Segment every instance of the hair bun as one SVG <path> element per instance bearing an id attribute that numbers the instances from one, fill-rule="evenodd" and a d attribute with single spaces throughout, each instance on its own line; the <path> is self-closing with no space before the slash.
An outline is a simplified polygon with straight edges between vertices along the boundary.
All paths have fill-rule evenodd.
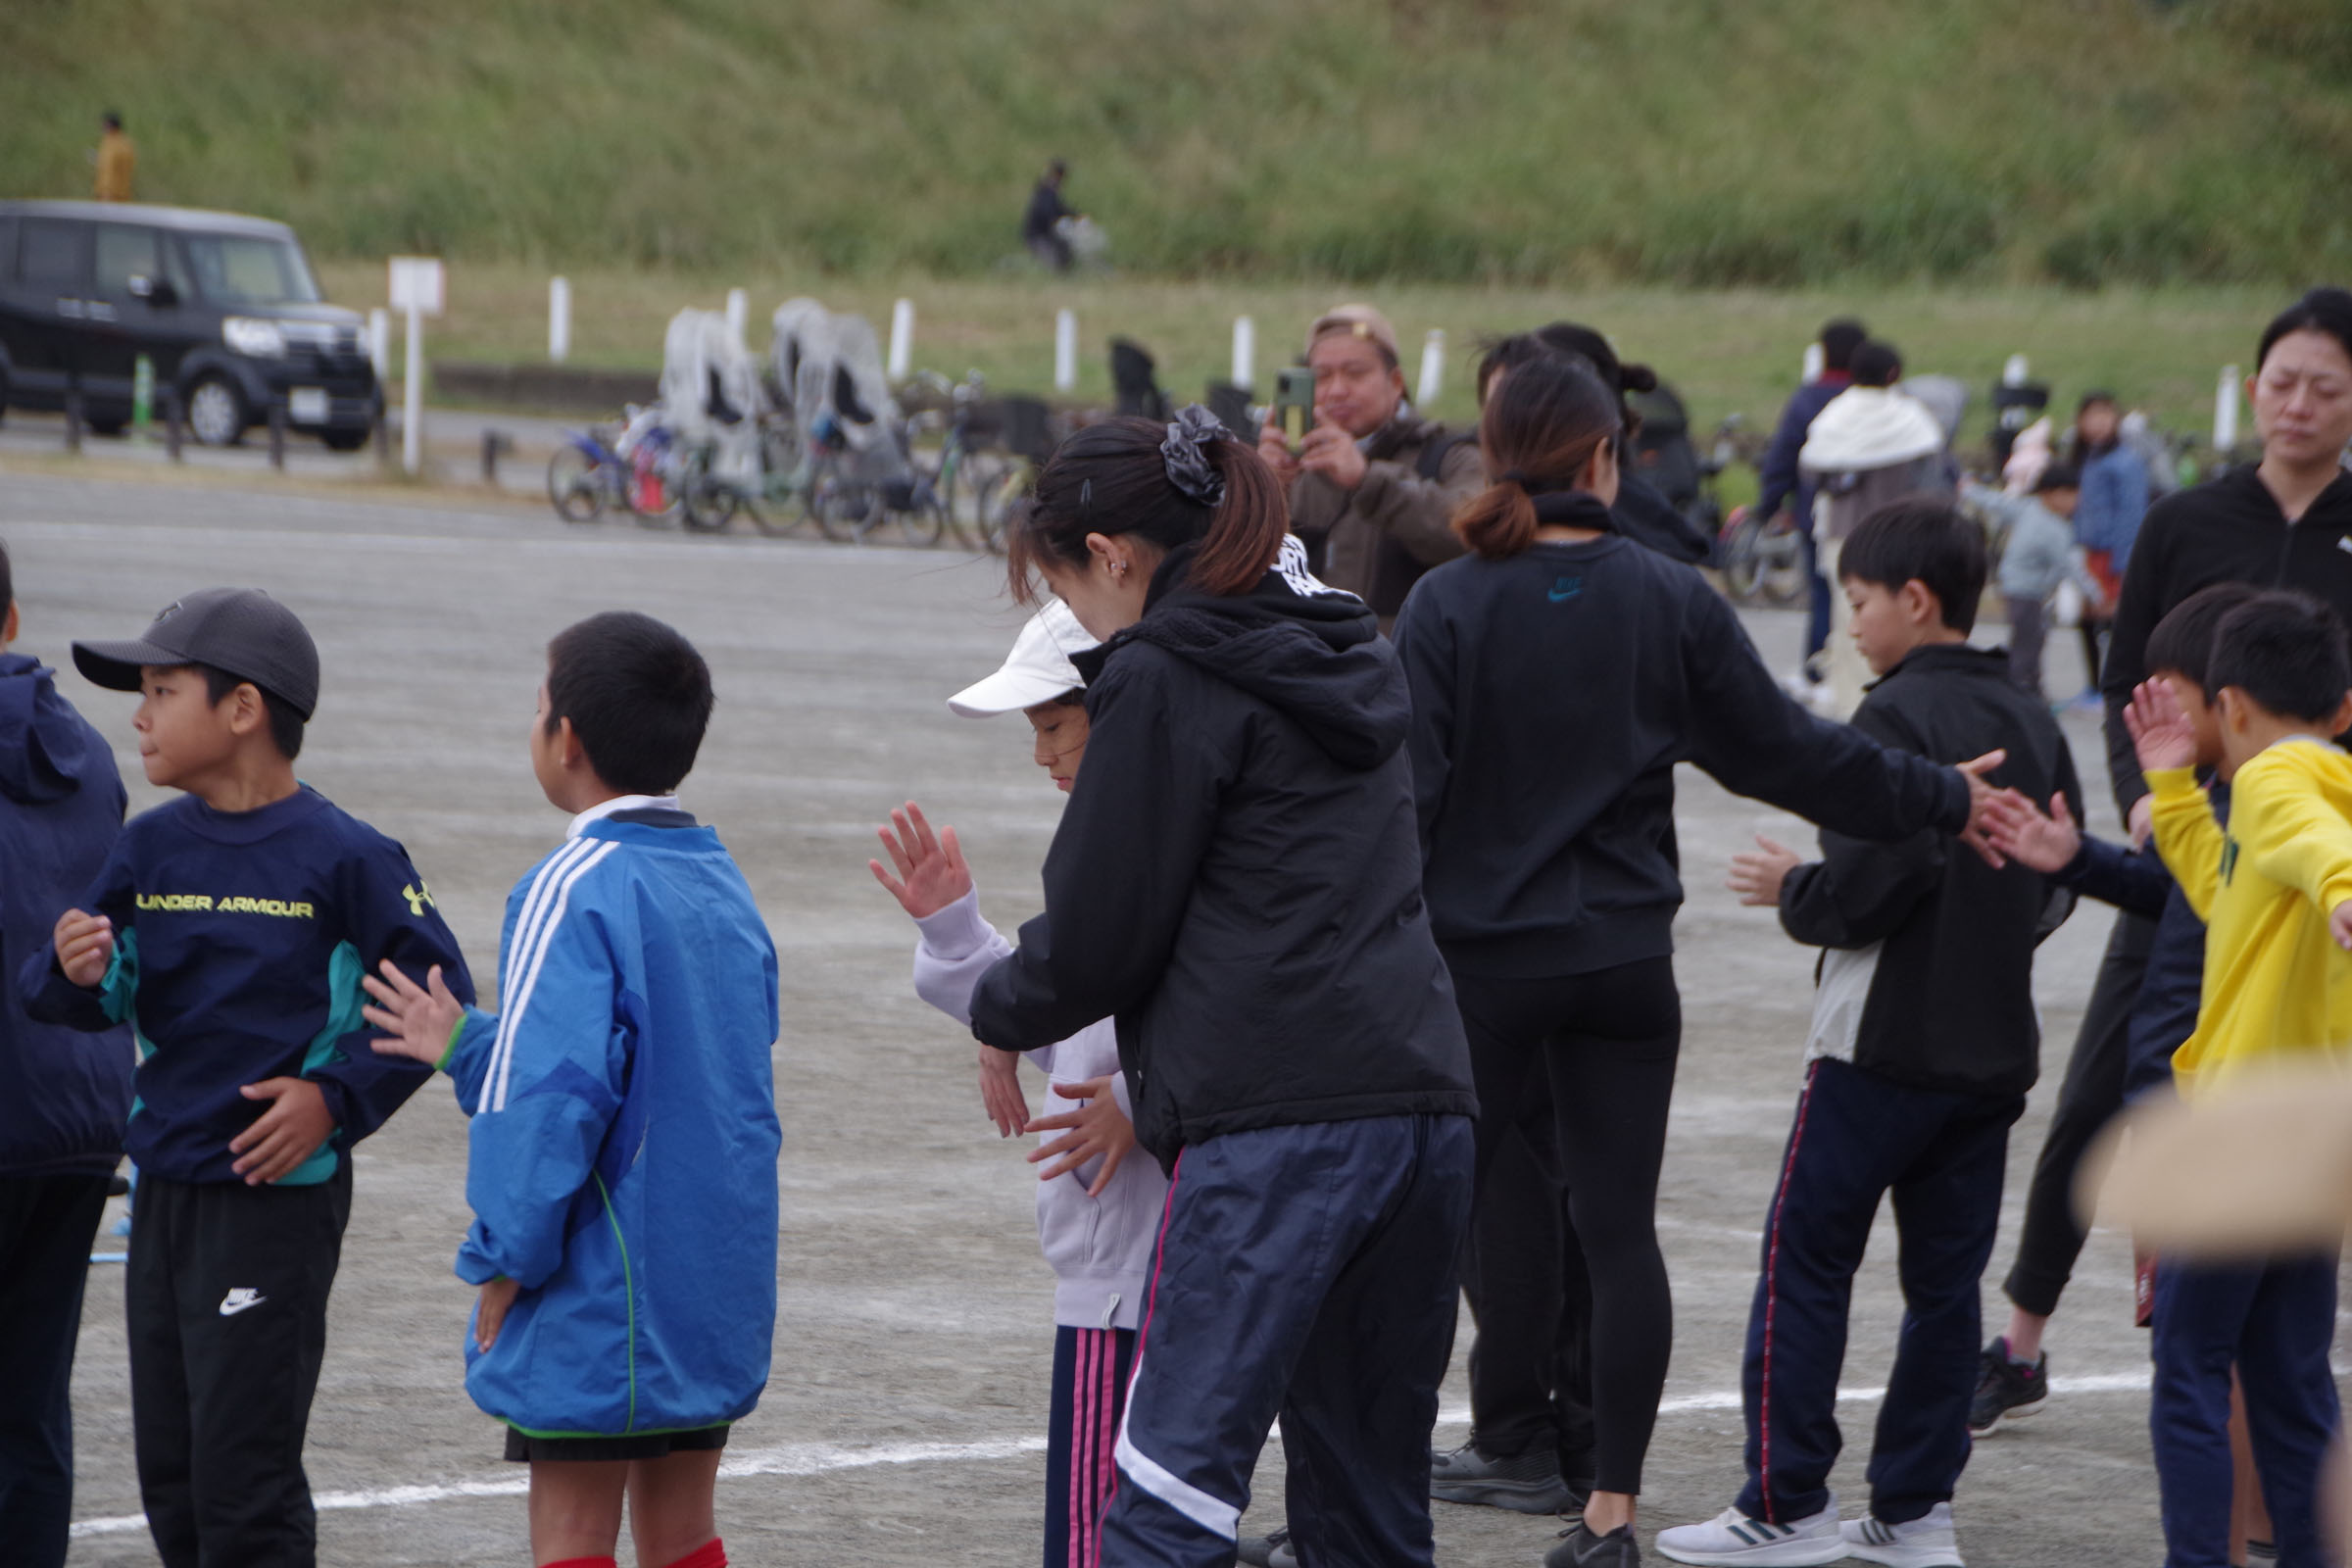
<path id="1" fill-rule="evenodd" d="M 1645 364 L 1624 363 L 1620 367 L 1620 387 L 1622 391 L 1646 393 L 1655 391 L 1660 383 L 1654 369 Z"/>

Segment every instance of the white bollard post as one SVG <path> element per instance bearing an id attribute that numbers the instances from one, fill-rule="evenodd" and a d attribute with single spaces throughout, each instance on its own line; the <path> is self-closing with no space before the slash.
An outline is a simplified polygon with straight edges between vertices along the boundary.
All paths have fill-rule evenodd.
<path id="1" fill-rule="evenodd" d="M 894 382 L 904 382 L 910 373 L 912 341 L 915 322 L 914 305 L 910 299 L 901 298 L 894 304 L 886 370 L 887 378 Z"/>
<path id="2" fill-rule="evenodd" d="M 2236 365 L 2222 368 L 2217 387 L 2213 425 L 2213 444 L 2217 453 L 2226 455 L 2233 449 L 2238 439 L 2239 389 L 2240 370 Z"/>
<path id="3" fill-rule="evenodd" d="M 1416 407 L 1424 410 L 1435 403 L 1442 390 L 1445 360 L 1446 333 L 1441 329 L 1430 329 L 1426 335 L 1415 396 Z"/>
<path id="4" fill-rule="evenodd" d="M 421 311 L 413 300 L 406 311 L 406 363 L 404 376 L 403 418 L 403 466 L 406 473 L 414 475 L 419 472 L 421 465 L 422 392 L 424 373 L 421 340 Z"/>
<path id="5" fill-rule="evenodd" d="M 730 335 L 740 339 L 745 331 L 748 315 L 748 296 L 746 290 L 738 288 L 728 290 L 725 302 L 725 318 Z"/>
<path id="6" fill-rule="evenodd" d="M 1820 342 L 1814 341 L 1805 346 L 1800 364 L 1800 380 L 1805 384 L 1811 384 L 1819 380 L 1826 367 L 1825 352 Z"/>
<path id="7" fill-rule="evenodd" d="M 385 308 L 373 308 L 368 312 L 368 342 L 369 359 L 379 382 L 387 378 L 390 366 L 390 314 Z"/>
<path id="8" fill-rule="evenodd" d="M 1074 310 L 1063 309 L 1056 313 L 1054 363 L 1054 387 L 1057 392 L 1068 393 L 1076 387 L 1078 368 L 1078 326 Z"/>
<path id="9" fill-rule="evenodd" d="M 1253 386 L 1254 325 L 1252 317 L 1243 316 L 1235 319 L 1232 338 L 1231 383 L 1244 391 L 1250 391 Z"/>
<path id="10" fill-rule="evenodd" d="M 549 320 L 548 357 L 552 364 L 562 365 L 567 360 L 571 334 L 571 309 L 570 288 L 566 277 L 558 275 L 551 278 L 549 286 Z"/>
<path id="11" fill-rule="evenodd" d="M 2002 374 L 2002 385 L 2014 388 L 2026 385 L 2030 375 L 2030 368 L 2027 356 L 2021 352 L 2008 356 Z"/>

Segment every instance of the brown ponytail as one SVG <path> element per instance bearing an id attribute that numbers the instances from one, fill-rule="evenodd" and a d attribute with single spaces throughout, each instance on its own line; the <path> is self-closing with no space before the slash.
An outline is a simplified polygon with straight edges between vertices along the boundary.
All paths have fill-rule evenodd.
<path id="1" fill-rule="evenodd" d="M 1197 544 L 1188 581 L 1197 590 L 1225 597 L 1249 592 L 1274 564 L 1288 526 L 1286 498 L 1278 481 L 1253 450 L 1223 430 L 1198 447 L 1209 469 L 1222 480 L 1222 497 L 1213 508 L 1178 486 L 1161 448 L 1171 437 L 1171 424 L 1137 417 L 1117 417 L 1087 426 L 1063 441 L 1039 476 L 1033 500 L 1006 527 L 1009 586 L 1017 603 L 1035 604 L 1043 594 L 1037 577 L 1044 568 L 1083 565 L 1088 534 L 1137 534 L 1165 550 Z"/>
<path id="2" fill-rule="evenodd" d="M 1538 526 L 1534 493 L 1571 490 L 1597 451 L 1618 438 L 1622 429 L 1617 398 L 1583 359 L 1549 355 L 1511 366 L 1491 389 L 1481 424 L 1481 449 L 1492 483 L 1458 510 L 1450 525 L 1467 546 L 1485 560 L 1514 557 L 1531 546 Z"/>

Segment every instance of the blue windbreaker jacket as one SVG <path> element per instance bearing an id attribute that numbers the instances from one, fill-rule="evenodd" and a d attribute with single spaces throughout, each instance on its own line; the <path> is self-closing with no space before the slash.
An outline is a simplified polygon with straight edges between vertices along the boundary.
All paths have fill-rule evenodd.
<path id="1" fill-rule="evenodd" d="M 746 881 L 715 834 L 682 811 L 650 808 L 588 821 L 518 883 L 508 902 L 502 945 L 500 1016 L 470 1008 L 443 1062 L 471 1120 L 467 1196 L 475 1218 L 457 1256 L 456 1273 L 475 1285 L 506 1275 L 523 1288 L 488 1352 L 466 1338 L 468 1393 L 483 1410 L 533 1436 L 610 1436 L 701 1428 L 741 1418 L 756 1405 L 768 1372 L 776 1295 L 778 1128 L 769 1051 L 778 1031 L 776 953 Z"/>
<path id="2" fill-rule="evenodd" d="M 30 954 L 49 942 L 56 920 L 103 866 L 122 829 L 126 796 L 106 742 L 54 688 L 52 671 L 25 656 L 0 654 L 0 954 Z M 96 1035 L 32 1019 L 13 994 L 0 1001 L 0 1176 L 104 1174 L 120 1163 L 134 1055 L 129 1029 L 118 1026 Z"/>

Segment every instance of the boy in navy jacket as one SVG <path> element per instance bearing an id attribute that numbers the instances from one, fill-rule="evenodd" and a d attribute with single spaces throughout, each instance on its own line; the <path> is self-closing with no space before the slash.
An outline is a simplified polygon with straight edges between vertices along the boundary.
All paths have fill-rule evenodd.
<path id="1" fill-rule="evenodd" d="M 1774 906 L 1791 937 L 1822 950 L 1806 1074 L 1779 1182 L 1768 1208 L 1743 1369 L 1747 1483 L 1734 1506 L 1710 1522 L 1662 1531 L 1657 1546 L 1670 1559 L 1696 1564 L 1957 1563 L 1949 1500 L 1968 1453 L 1967 1420 L 1978 1369 L 1979 1283 L 1997 1230 L 2007 1135 L 2037 1073 L 2038 1033 L 2030 983 L 2034 949 L 2072 906 L 2072 897 L 2024 865 L 1993 867 L 1934 832 L 1883 846 L 1823 832 L 1823 858 L 1808 864 L 1774 844 L 1735 861 L 1732 886 L 1749 904 Z M 1947 761 L 2002 751 L 2001 782 L 2038 799 L 2061 796 L 2080 816 L 2081 794 L 2066 744 L 2045 707 L 2009 682 L 2004 653 L 1967 645 L 1987 571 L 1983 532 L 1948 505 L 1919 498 L 1876 512 L 1845 542 L 1838 563 L 1857 646 L 1877 677 L 1852 722 L 1884 744 Z M 1882 1200 L 1892 1193 L 1906 1314 L 1871 1455 L 1869 1514 L 1841 1525 L 1828 1479 L 1841 1446 L 1835 1413 L 1851 1286 Z"/>
<path id="2" fill-rule="evenodd" d="M 500 1015 L 465 1006 L 435 973 L 421 986 L 391 964 L 368 981 L 381 1052 L 446 1067 L 470 1121 L 466 1198 L 476 1216 L 458 1252 L 457 1274 L 480 1288 L 467 1352 L 466 1388 L 480 1408 L 507 1423 L 506 1458 L 530 1464 L 533 1557 L 548 1568 L 612 1568 L 625 1497 L 641 1568 L 725 1568 L 713 1515 L 714 1481 L 731 1423 L 755 1408 L 768 1374 L 776 1296 L 778 1124 L 769 1053 L 778 1031 L 776 952 L 743 876 L 716 834 L 681 808 L 674 792 L 694 763 L 713 702 L 704 660 L 674 629 L 642 614 L 609 612 L 572 626 L 554 639 L 530 745 L 535 773 L 551 804 L 574 814 L 565 841 L 518 883 L 510 898 L 502 948 Z"/>
<path id="3" fill-rule="evenodd" d="M 70 1385 L 90 1248 L 122 1150 L 133 1055 L 127 1029 L 88 1036 L 29 1019 L 12 993 L 0 1005 L 0 1535 L 8 1561 L 29 1568 L 58 1568 L 67 1557 L 73 1476 Z M 27 952 L 45 942 L 57 915 L 101 867 L 121 831 L 126 797 L 105 741 L 53 687 L 53 672 L 31 658 L 7 652 L 20 628 L 8 555 L 0 546 L 0 951 Z"/>
<path id="4" fill-rule="evenodd" d="M 318 692 L 318 654 L 298 617 L 258 590 L 211 589 L 174 602 L 136 642 L 74 644 L 75 665 L 97 685 L 142 693 L 134 723 L 148 782 L 185 794 L 131 820 L 94 880 L 18 975 L 20 995 L 33 1017 L 94 1033 L 131 1024 L 141 1053 L 124 1143 L 143 1175 L 125 1286 L 135 1445 L 143 1506 L 166 1568 L 217 1563 L 309 1565 L 316 1559 L 315 1514 L 299 1452 L 323 1353 L 326 1308 L 351 1200 L 350 1148 L 380 1125 L 428 1075 L 368 1049 L 360 978 L 378 964 L 446 969 L 459 990 L 471 990 L 455 944 L 405 851 L 298 781 L 292 767 Z"/>

